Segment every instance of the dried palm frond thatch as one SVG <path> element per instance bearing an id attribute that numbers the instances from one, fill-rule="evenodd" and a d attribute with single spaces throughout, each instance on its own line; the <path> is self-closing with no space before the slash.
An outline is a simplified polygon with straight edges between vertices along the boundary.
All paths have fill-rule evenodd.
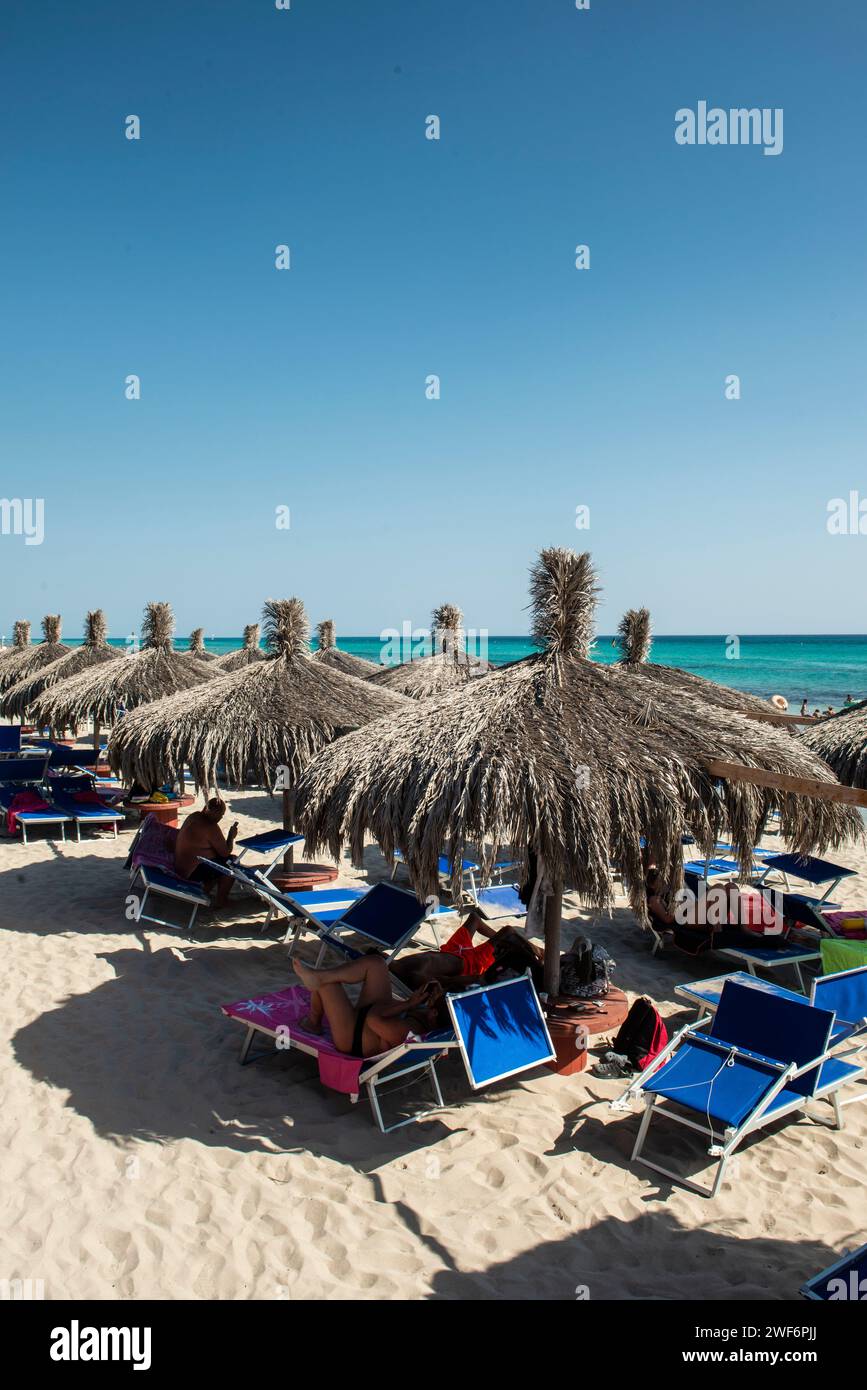
<path id="1" fill-rule="evenodd" d="M 648 608 L 627 610 L 620 622 L 617 635 L 621 656 L 614 669 L 650 681 L 673 694 L 679 689 L 713 705 L 748 715 L 774 716 L 777 712 L 771 702 L 706 679 L 678 668 L 649 661 L 652 639 L 651 620 Z"/>
<path id="2" fill-rule="evenodd" d="M 618 863 L 631 887 L 632 905 L 644 921 L 642 835 L 659 867 L 676 887 L 682 872 L 681 834 L 690 832 L 708 852 L 726 824 L 741 864 L 748 867 L 756 835 L 772 805 L 780 807 L 783 835 L 799 850 L 821 849 L 859 832 L 860 821 L 852 809 L 822 800 L 712 777 L 705 768 L 706 758 L 728 759 L 752 767 L 833 782 L 829 770 L 784 733 L 675 691 L 638 682 L 588 659 L 597 587 L 590 556 L 557 549 L 543 551 L 532 573 L 533 634 L 545 650 L 489 674 L 466 688 L 423 702 L 388 722 L 371 724 L 320 752 L 298 781 L 294 817 L 311 853 L 324 846 L 336 855 L 347 842 L 357 863 L 371 834 L 389 858 L 399 848 L 406 857 L 413 884 L 421 897 L 437 891 L 439 857 L 446 845 L 456 865 L 483 846 L 537 853 L 549 891 L 546 908 L 546 983 L 555 993 L 558 981 L 560 906 L 563 884 L 570 884 L 592 907 L 603 908 L 611 902 L 610 862 Z"/>
<path id="3" fill-rule="evenodd" d="M 214 672 L 221 672 L 225 673 L 237 670 L 264 659 L 265 655 L 259 646 L 260 628 L 259 623 L 245 625 L 243 636 L 243 647 L 235 649 L 224 655 L 216 658 L 214 665 Z"/>
<path id="4" fill-rule="evenodd" d="M 857 788 L 867 788 L 867 701 L 861 701 L 819 720 L 799 733 L 799 741 L 828 764 L 842 783 Z"/>
<path id="5" fill-rule="evenodd" d="M 43 641 L 36 646 L 23 649 L 18 654 L 14 654 L 0 666 L 0 691 L 5 691 L 27 675 L 37 672 L 67 654 L 71 649 L 60 641 L 62 624 L 60 615 L 46 615 L 42 621 Z"/>
<path id="6" fill-rule="evenodd" d="M 0 702 L 0 711 L 10 716 L 23 718 L 32 702 L 45 690 L 64 680 L 100 664 L 118 659 L 121 654 L 118 650 L 109 646 L 106 640 L 107 628 L 103 611 L 99 609 L 86 613 L 83 643 L 36 673 L 26 676 L 8 689 Z"/>
<path id="7" fill-rule="evenodd" d="M 199 627 L 192 630 L 189 640 L 188 653 L 196 660 L 202 662 L 211 662 L 217 659 L 215 655 L 207 650 L 204 645 L 204 628 Z"/>
<path id="8" fill-rule="evenodd" d="M 33 703 L 33 715 L 40 723 L 57 728 L 74 726 L 91 716 L 100 724 L 112 723 L 119 709 L 131 710 L 142 704 L 157 700 L 211 679 L 211 669 L 186 654 L 175 652 L 172 645 L 174 619 L 169 603 L 151 603 L 146 606 L 142 627 L 143 644 L 140 651 L 126 653 L 119 661 L 102 663 L 44 691 Z"/>
<path id="9" fill-rule="evenodd" d="M 29 648 L 31 625 L 28 620 L 16 620 L 13 626 L 13 640 L 11 645 L 0 650 L 0 660 L 7 658 Z"/>
<path id="10" fill-rule="evenodd" d="M 176 775 L 186 764 L 200 787 L 213 785 L 217 763 L 224 765 L 229 779 L 241 783 L 250 775 L 267 786 L 290 787 L 314 753 L 341 734 L 406 707 L 407 701 L 314 661 L 309 648 L 309 627 L 302 603 L 294 599 L 266 602 L 263 617 L 268 659 L 226 675 L 220 674 L 206 684 L 127 715 L 114 730 L 109 746 L 110 762 L 126 775 L 150 785 Z"/>
<path id="11" fill-rule="evenodd" d="M 377 670 L 370 678 L 374 684 L 417 700 L 425 700 L 464 686 L 469 681 L 486 673 L 487 667 L 478 657 L 467 655 L 462 638 L 463 613 L 455 604 L 441 604 L 432 613 L 433 654 L 395 666 Z"/>
<path id="12" fill-rule="evenodd" d="M 362 679 L 368 679 L 379 671 L 379 667 L 372 662 L 340 649 L 336 646 L 335 627 L 333 620 L 325 620 L 317 625 L 318 648 L 313 652 L 313 659 L 346 673 Z"/>

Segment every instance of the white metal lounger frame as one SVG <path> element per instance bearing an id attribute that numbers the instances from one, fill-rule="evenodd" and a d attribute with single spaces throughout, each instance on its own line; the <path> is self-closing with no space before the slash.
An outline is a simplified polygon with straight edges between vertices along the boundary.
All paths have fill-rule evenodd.
<path id="1" fill-rule="evenodd" d="M 147 880 L 147 865 L 138 865 L 130 879 L 130 890 L 139 878 L 144 885 L 144 891 L 138 909 L 136 921 L 146 921 L 176 929 L 190 930 L 193 928 L 199 907 L 207 906 L 198 895 L 194 895 L 184 890 L 181 880 L 176 888 L 158 884 L 150 884 Z M 168 897 L 186 903 L 191 909 L 189 920 L 185 923 L 177 923 L 147 914 L 144 910 L 150 892 L 160 896 Z"/>
<path id="2" fill-rule="evenodd" d="M 632 1161 L 648 1167 L 700 1196 L 711 1198 L 716 1196 L 724 1176 L 726 1166 L 743 1139 L 763 1126 L 798 1110 L 817 1122 L 838 1130 L 843 1128 L 842 1104 L 837 1092 L 841 1086 L 864 1076 L 864 1067 L 853 1068 L 853 1074 L 844 1081 L 816 1088 L 811 1096 L 803 1096 L 769 1112 L 769 1107 L 777 1095 L 792 1081 L 831 1060 L 832 1054 L 827 1051 L 800 1067 L 763 1058 L 769 1069 L 777 1070 L 779 1074 L 760 1102 L 738 1126 L 728 1127 L 720 1135 L 712 1122 L 701 1124 L 678 1113 L 664 1102 L 669 1099 L 648 1093 L 641 1095 L 645 1108 L 631 1156 Z M 654 1112 L 712 1139 L 707 1153 L 718 1161 L 717 1171 L 711 1187 L 705 1187 L 641 1155 Z M 639 1096 L 643 1082 L 654 1074 L 676 1049 L 683 1038 L 699 1031 L 704 1020 L 693 1020 L 674 1035 L 662 1051 L 610 1106 L 613 1111 L 626 1110 Z M 702 1039 L 718 1048 L 721 1057 L 742 1055 L 754 1061 L 756 1055 L 702 1033 Z M 810 1100 L 828 1100 L 833 1110 L 833 1119 L 827 1121 L 807 1110 Z"/>
<path id="3" fill-rule="evenodd" d="M 382 1133 L 389 1133 L 414 1122 L 422 1116 L 431 1113 L 430 1108 L 421 1109 L 391 1125 L 384 1124 L 379 1095 L 389 1083 L 416 1073 L 428 1073 L 437 1109 L 445 1108 L 435 1064 L 447 1051 L 458 1046 L 457 1041 L 452 1039 L 436 1039 L 432 1041 L 408 1041 L 382 1054 L 366 1059 L 358 1078 L 359 1090 L 349 1095 L 351 1103 L 357 1103 L 362 1085 L 366 1087 L 375 1121 Z M 242 1043 L 239 1058 L 241 1065 L 247 1065 L 282 1050 L 296 1050 L 318 1059 L 319 1052 L 315 1047 L 261 1023 L 248 1022 L 246 1034 Z M 263 1033 L 275 1039 L 276 1047 L 263 1050 L 251 1056 L 252 1044 L 257 1033 Z M 423 1060 L 417 1060 L 396 1071 L 385 1072 L 401 1059 L 423 1051 L 429 1055 Z"/>

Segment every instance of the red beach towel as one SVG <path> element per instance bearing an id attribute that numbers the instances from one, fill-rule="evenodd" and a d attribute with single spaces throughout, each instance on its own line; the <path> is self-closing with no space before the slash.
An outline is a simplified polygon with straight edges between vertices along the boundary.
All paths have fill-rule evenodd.
<path id="1" fill-rule="evenodd" d="M 6 825 L 7 833 L 11 835 L 16 834 L 18 825 L 17 817 L 21 812 L 48 811 L 52 809 L 38 794 L 32 791 L 22 791 L 15 794 L 11 802 L 6 815 Z"/>

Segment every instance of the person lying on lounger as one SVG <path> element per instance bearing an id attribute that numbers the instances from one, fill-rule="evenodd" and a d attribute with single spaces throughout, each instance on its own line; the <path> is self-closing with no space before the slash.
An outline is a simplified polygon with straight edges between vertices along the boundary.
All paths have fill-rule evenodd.
<path id="1" fill-rule="evenodd" d="M 438 983 L 430 980 L 405 1000 L 394 1001 L 388 966 L 381 955 L 371 954 L 331 969 L 316 969 L 294 960 L 294 969 L 301 982 L 311 993 L 310 1013 L 301 1021 L 300 1027 L 309 1032 L 321 1033 L 323 1016 L 327 1020 L 335 1047 L 340 1051 L 354 1057 L 363 1058 L 377 1055 L 405 1041 L 409 1033 L 423 1035 L 444 1024 L 443 993 Z M 360 983 L 362 988 L 356 1005 L 351 1002 L 343 985 Z"/>
<path id="2" fill-rule="evenodd" d="M 175 871 L 180 877 L 202 884 L 209 893 L 216 891 L 214 906 L 220 908 L 226 902 L 233 880 L 226 875 L 218 874 L 198 862 L 200 855 L 224 864 L 232 854 L 239 823 L 234 822 L 225 838 L 218 824 L 226 812 L 226 806 L 220 797 L 212 797 L 202 810 L 191 813 L 181 826 L 175 844 Z"/>
<path id="3" fill-rule="evenodd" d="M 542 951 L 513 927 L 507 926 L 495 929 L 481 919 L 475 912 L 471 912 L 465 921 L 438 951 L 414 952 L 391 964 L 391 972 L 409 988 L 417 988 L 430 981 L 437 981 L 450 990 L 461 990 L 480 983 L 491 983 L 510 974 L 521 975 L 530 969 L 537 989 L 542 987 L 544 957 Z M 485 939 L 479 944 L 474 943 L 475 933 Z"/>

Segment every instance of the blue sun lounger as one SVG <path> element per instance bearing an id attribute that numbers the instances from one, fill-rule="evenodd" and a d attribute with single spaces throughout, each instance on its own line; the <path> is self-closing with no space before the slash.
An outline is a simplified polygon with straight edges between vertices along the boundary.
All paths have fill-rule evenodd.
<path id="1" fill-rule="evenodd" d="M 428 1072 L 438 1109 L 444 1105 L 435 1065 L 449 1051 L 458 1051 L 473 1091 L 555 1059 L 543 1011 L 529 975 L 447 996 L 452 1027 L 405 1041 L 383 1053 L 359 1060 L 337 1053 L 329 1038 L 308 1033 L 300 1025 L 297 987 L 221 1007 L 225 1015 L 247 1026 L 239 1060 L 243 1065 L 280 1050 L 296 1049 L 318 1059 L 322 1083 L 347 1094 L 356 1102 L 363 1086 L 367 1089 L 374 1118 L 384 1134 L 432 1113 L 429 1105 L 389 1125 L 384 1122 L 379 1090 L 416 1072 Z M 274 1040 L 267 1050 L 251 1056 L 251 1047 L 258 1034 Z"/>
<path id="2" fill-rule="evenodd" d="M 147 921 L 176 929 L 180 926 L 187 930 L 192 929 L 199 908 L 210 906 L 210 898 L 201 885 L 182 878 L 164 869 L 140 863 L 133 873 L 129 888 L 129 894 L 138 897 L 132 892 L 136 883 L 141 882 L 144 892 L 134 909 L 134 921 Z M 179 924 L 147 913 L 145 907 L 151 894 L 181 902 L 191 910 L 188 922 Z"/>
<path id="3" fill-rule="evenodd" d="M 843 1128 L 840 1088 L 864 1076 L 864 1068 L 830 1055 L 835 1016 L 831 1011 L 727 981 L 708 1032 L 698 1020 L 680 1030 L 657 1057 L 611 1106 L 617 1111 L 625 1108 L 640 1095 L 646 1105 L 631 1158 L 704 1197 L 716 1196 L 728 1162 L 744 1138 L 762 1127 L 791 1113 L 807 1113 L 810 1101 L 825 1100 L 832 1106 L 834 1127 Z M 717 1172 L 709 1189 L 642 1155 L 653 1113 L 660 1113 L 710 1140 L 708 1154 L 717 1161 Z"/>
<path id="4" fill-rule="evenodd" d="M 817 909 L 831 910 L 840 907 L 828 900 L 843 879 L 854 875 L 855 871 L 815 857 L 792 854 L 777 854 L 765 859 L 757 885 L 762 886 L 777 875 L 782 881 L 787 895 Z M 818 887 L 826 885 L 821 897 L 817 897 L 802 893 L 792 893 L 789 887 L 790 877 Z"/>
<path id="5" fill-rule="evenodd" d="M 810 1279 L 801 1287 L 800 1292 L 806 1299 L 816 1301 L 867 1301 L 867 1244 L 847 1253 L 833 1264 Z"/>
<path id="6" fill-rule="evenodd" d="M 297 895 L 280 895 L 280 901 L 273 899 L 276 910 L 297 918 L 290 944 L 290 958 L 304 930 L 311 929 L 320 944 L 315 964 L 320 964 L 329 948 L 345 959 L 355 959 L 372 945 L 384 951 L 389 963 L 417 932 L 428 913 L 428 906 L 412 893 L 389 882 L 379 882 L 349 907 L 341 916 L 327 923 L 308 907 L 300 902 Z M 350 945 L 345 936 L 355 936 L 363 943 L 360 949 Z"/>
<path id="7" fill-rule="evenodd" d="M 461 881 L 466 880 L 469 896 L 473 902 L 478 902 L 481 891 L 476 882 L 477 876 L 483 872 L 483 867 L 480 862 L 470 859 L 461 859 Z M 492 878 L 501 878 L 506 872 L 511 872 L 520 867 L 519 863 L 513 858 L 499 858 L 494 862 L 489 871 Z M 438 877 L 443 884 L 451 884 L 453 861 L 448 854 L 441 854 L 438 860 Z M 391 875 L 392 881 L 399 867 L 407 862 L 402 850 L 396 849 L 394 853 L 394 863 Z"/>
<path id="8" fill-rule="evenodd" d="M 0 725 L 0 756 L 19 755 L 21 747 L 21 725 Z"/>
<path id="9" fill-rule="evenodd" d="M 675 994 L 695 1005 L 699 1020 L 716 1012 L 725 985 L 732 983 L 756 989 L 765 994 L 803 1004 L 810 1004 L 834 1013 L 835 1019 L 830 1042 L 832 1048 L 855 1041 L 856 1050 L 867 1043 L 867 966 L 860 966 L 853 969 L 814 977 L 809 998 L 769 981 L 761 980 L 744 972 L 739 972 L 675 986 Z M 862 1036 L 864 1043 L 856 1042 Z"/>
<path id="10" fill-rule="evenodd" d="M 69 817 L 76 827 L 76 840 L 81 841 L 81 825 L 96 827 L 111 826 L 116 840 L 118 823 L 124 823 L 125 815 L 106 803 L 82 802 L 76 800 L 75 795 L 76 791 L 92 787 L 92 778 L 57 778 L 51 777 L 46 780 L 47 797 L 51 805 Z"/>
<path id="11" fill-rule="evenodd" d="M 66 813 L 51 805 L 46 797 L 44 783 L 48 760 L 48 755 L 41 749 L 37 754 L 0 760 L 0 811 L 4 816 L 12 810 L 21 832 L 23 843 L 27 844 L 27 829 L 61 827 L 61 839 L 65 842 L 65 828 L 72 820 Z M 13 810 L 14 797 L 23 792 L 32 792 L 42 803 L 40 807 L 27 810 Z"/>
<path id="12" fill-rule="evenodd" d="M 266 863 L 255 866 L 269 880 L 275 868 L 288 849 L 304 839 L 302 835 L 282 829 L 275 829 L 247 837 L 237 842 L 235 848 L 241 852 L 237 855 L 238 864 L 243 861 L 245 854 L 249 851 L 265 857 Z M 248 870 L 254 866 L 247 865 Z"/>

